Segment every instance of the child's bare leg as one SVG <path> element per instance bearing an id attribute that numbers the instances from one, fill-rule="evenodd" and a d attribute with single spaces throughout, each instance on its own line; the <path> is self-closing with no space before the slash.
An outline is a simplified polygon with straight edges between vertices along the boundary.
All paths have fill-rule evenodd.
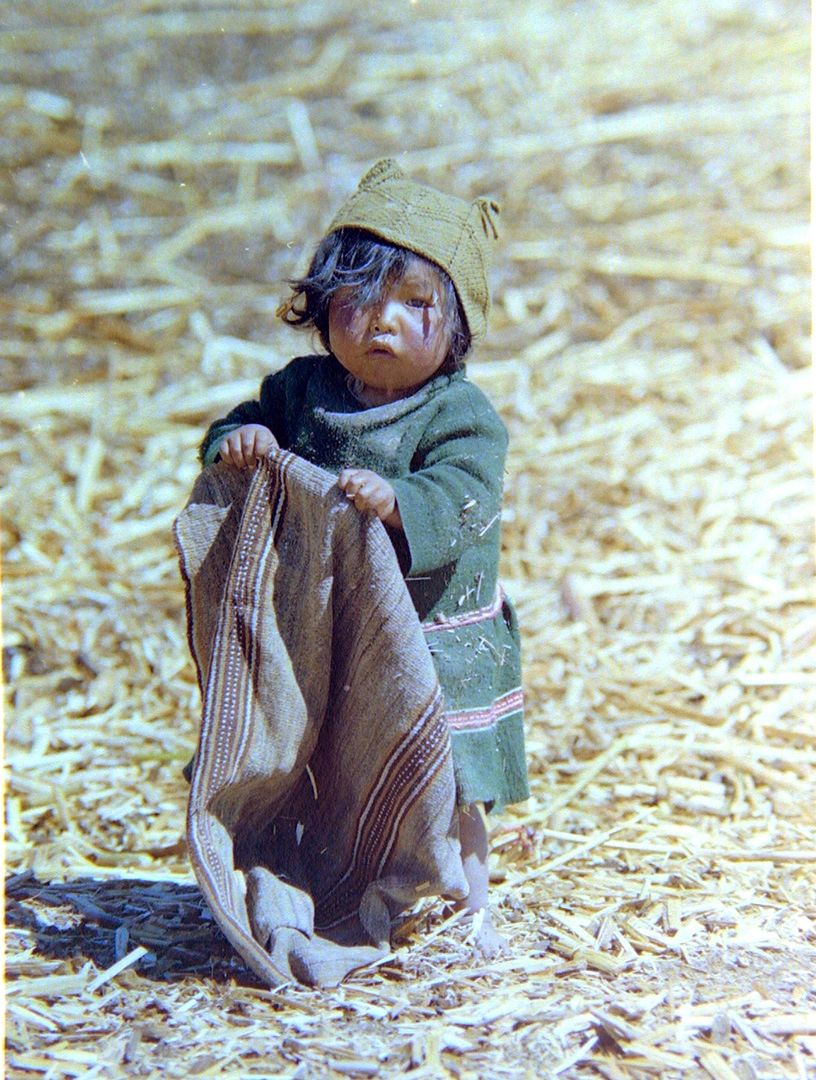
<path id="1" fill-rule="evenodd" d="M 486 956 L 491 957 L 507 950 L 506 941 L 493 926 L 488 903 L 488 888 L 489 882 L 487 833 L 484 818 L 479 805 L 475 803 L 459 809 L 460 840 L 464 872 L 469 886 L 469 895 L 458 905 L 474 915 L 483 911 L 481 926 L 476 936 L 475 945 L 476 950 Z"/>

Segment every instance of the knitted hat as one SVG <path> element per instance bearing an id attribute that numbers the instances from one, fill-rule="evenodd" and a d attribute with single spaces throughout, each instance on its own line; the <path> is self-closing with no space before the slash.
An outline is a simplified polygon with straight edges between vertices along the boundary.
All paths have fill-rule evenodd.
<path id="1" fill-rule="evenodd" d="M 490 300 L 487 273 L 490 242 L 498 237 L 495 219 L 499 212 L 498 204 L 486 198 L 478 198 L 471 203 L 409 180 L 393 159 L 382 159 L 362 177 L 357 189 L 340 208 L 329 227 L 327 234 L 346 227 L 366 230 L 387 241 L 416 253 L 441 267 L 451 278 L 464 311 L 471 336 L 475 339 L 483 336 L 486 330 Z"/>

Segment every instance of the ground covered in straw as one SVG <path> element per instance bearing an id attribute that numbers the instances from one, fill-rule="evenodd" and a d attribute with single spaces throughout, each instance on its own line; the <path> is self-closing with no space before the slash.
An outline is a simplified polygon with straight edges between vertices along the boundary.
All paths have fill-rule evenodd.
<path id="1" fill-rule="evenodd" d="M 397 3 L 138 0 L 108 3 L 35 1 L 8 12 L 1 35 L 2 331 L 3 600 L 7 754 L 7 1075 L 17 1077 L 215 1076 L 698 1077 L 747 1080 L 816 1076 L 814 614 L 812 589 L 806 153 L 807 5 L 779 0 Z M 286 278 L 300 271 L 330 212 L 374 159 L 389 153 L 425 180 L 468 196 L 489 192 L 504 203 L 491 334 L 470 367 L 511 428 L 503 571 L 518 604 L 524 636 L 532 798 L 493 821 L 495 919 L 511 943 L 508 959 L 474 964 L 465 927 L 428 902 L 399 927 L 392 957 L 333 991 L 258 987 L 213 928 L 185 862 L 183 765 L 194 748 L 198 703 L 169 528 L 196 474 L 195 449 L 207 421 L 254 390 L 262 373 L 308 346 L 273 318 Z"/>

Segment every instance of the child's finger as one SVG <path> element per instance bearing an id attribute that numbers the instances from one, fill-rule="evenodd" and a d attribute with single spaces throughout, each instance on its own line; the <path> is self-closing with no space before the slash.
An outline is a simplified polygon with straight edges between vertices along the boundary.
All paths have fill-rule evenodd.
<path id="1" fill-rule="evenodd" d="M 233 445 L 229 438 L 224 440 L 219 448 L 219 455 L 222 461 L 227 464 L 236 465 Z"/>
<path id="2" fill-rule="evenodd" d="M 354 498 L 354 504 L 357 509 L 366 513 L 373 513 L 379 515 L 375 500 L 369 495 L 359 495 Z"/>
<path id="3" fill-rule="evenodd" d="M 350 497 L 358 493 L 362 482 L 362 476 L 359 470 L 342 469 L 338 477 L 338 486 Z"/>
<path id="4" fill-rule="evenodd" d="M 221 452 L 221 459 L 237 468 L 245 468 L 250 466 L 245 452 L 244 441 L 240 432 L 235 432 L 226 439 Z"/>
<path id="5" fill-rule="evenodd" d="M 250 450 L 254 463 L 260 458 L 266 456 L 275 443 L 274 437 L 268 432 L 261 430 L 253 432 L 252 444 Z"/>
<path id="6" fill-rule="evenodd" d="M 245 463 L 241 438 L 237 436 L 231 439 L 230 443 L 231 459 L 230 463 L 239 468 L 245 467 Z"/>
<path id="7" fill-rule="evenodd" d="M 357 509 L 363 510 L 368 509 L 369 483 L 364 473 L 354 470 L 342 470 L 338 477 L 338 485 L 349 501 L 353 502 Z"/>
<path id="8" fill-rule="evenodd" d="M 257 462 L 266 452 L 263 443 L 263 433 L 255 429 L 241 430 L 241 452 L 244 468 L 253 468 Z"/>

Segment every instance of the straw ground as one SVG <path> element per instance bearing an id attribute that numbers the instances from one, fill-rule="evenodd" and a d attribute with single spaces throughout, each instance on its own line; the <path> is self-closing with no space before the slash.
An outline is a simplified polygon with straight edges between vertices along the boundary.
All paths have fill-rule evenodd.
<path id="1" fill-rule="evenodd" d="M 398 3 L 309 2 L 130 0 L 108 4 L 34 2 L 8 14 L 2 34 L 2 338 L 3 596 L 7 755 L 7 1075 L 16 1077 L 225 1076 L 608 1077 L 797 1078 L 816 1075 L 814 896 L 814 640 L 808 347 L 807 6 L 774 0 Z M 473 966 L 462 925 L 428 902 L 399 927 L 390 959 L 329 992 L 256 986 L 207 919 L 185 859 L 183 766 L 194 746 L 198 705 L 169 528 L 196 474 L 195 450 L 206 422 L 255 390 L 262 374 L 309 346 L 273 319 L 285 279 L 300 271 L 330 212 L 373 159 L 393 154 L 416 176 L 467 196 L 489 192 L 504 203 L 491 334 L 470 367 L 511 428 L 503 573 L 518 604 L 524 636 L 531 799 L 492 821 L 495 918 L 512 945 L 509 959 Z"/>

